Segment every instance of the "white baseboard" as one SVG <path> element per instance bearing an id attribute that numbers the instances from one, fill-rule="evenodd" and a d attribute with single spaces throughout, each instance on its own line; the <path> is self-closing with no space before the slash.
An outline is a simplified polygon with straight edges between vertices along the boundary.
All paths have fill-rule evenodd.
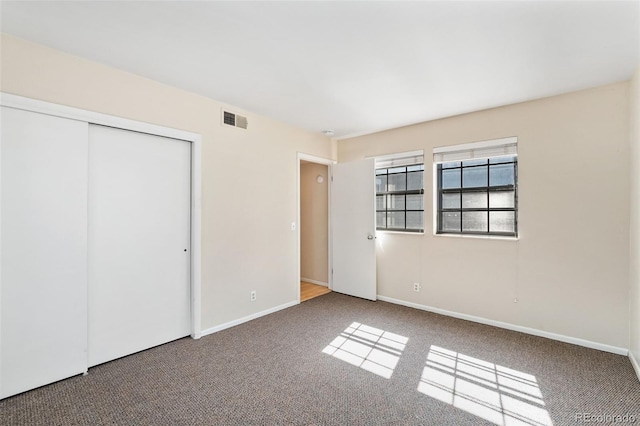
<path id="1" fill-rule="evenodd" d="M 301 281 L 309 283 L 323 286 L 328 287 L 328 283 L 307 278 L 301 277 L 300 280 Z"/>
<path id="2" fill-rule="evenodd" d="M 443 315 L 506 329 L 546 338 L 585 347 L 621 355 L 627 356 L 631 353 L 627 349 L 599 343 L 577 338 L 526 327 L 488 319 L 471 315 L 459 313 L 429 306 L 414 303 L 388 297 L 379 295 L 378 294 L 377 299 L 383 301 Z M 639 371 L 636 364 L 636 372 Z"/>
<path id="3" fill-rule="evenodd" d="M 630 349 L 629 353 L 629 357 L 632 365 L 634 369 L 639 380 L 640 380 L 640 364 L 636 358 L 635 357 L 632 351 Z"/>
<path id="4" fill-rule="evenodd" d="M 297 301 L 292 301 L 282 305 L 252 314 L 223 324 L 206 329 L 201 331 L 200 335 L 204 336 L 218 332 L 241 324 L 258 318 L 293 306 L 300 303 Z"/>

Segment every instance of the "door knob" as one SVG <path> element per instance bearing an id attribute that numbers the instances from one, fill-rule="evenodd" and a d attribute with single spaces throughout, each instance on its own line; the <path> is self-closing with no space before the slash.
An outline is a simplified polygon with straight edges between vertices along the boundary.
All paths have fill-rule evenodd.
<path id="1" fill-rule="evenodd" d="M 369 234 L 367 237 L 368 240 L 373 240 L 374 238 L 374 236 Z"/>

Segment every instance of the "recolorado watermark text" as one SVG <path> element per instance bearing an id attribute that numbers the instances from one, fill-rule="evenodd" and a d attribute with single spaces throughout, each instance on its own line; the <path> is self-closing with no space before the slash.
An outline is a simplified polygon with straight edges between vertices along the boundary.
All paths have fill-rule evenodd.
<path id="1" fill-rule="evenodd" d="M 588 413 L 575 413 L 575 419 L 576 423 L 605 424 L 632 424 L 637 422 L 638 416 L 637 414 L 632 414 L 628 413 L 624 414 L 602 414 Z"/>

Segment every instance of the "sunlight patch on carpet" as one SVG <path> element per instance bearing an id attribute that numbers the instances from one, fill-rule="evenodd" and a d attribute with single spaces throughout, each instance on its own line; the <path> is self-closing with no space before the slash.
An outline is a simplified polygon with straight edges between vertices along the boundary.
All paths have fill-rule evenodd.
<path id="1" fill-rule="evenodd" d="M 390 378 L 408 341 L 408 338 L 376 328 L 354 322 L 329 344 L 322 352 L 385 378 Z"/>
<path id="2" fill-rule="evenodd" d="M 419 392 L 468 412 L 498 425 L 553 426 L 535 376 L 475 358 L 453 351 L 432 345 L 430 349 L 418 388 Z"/>

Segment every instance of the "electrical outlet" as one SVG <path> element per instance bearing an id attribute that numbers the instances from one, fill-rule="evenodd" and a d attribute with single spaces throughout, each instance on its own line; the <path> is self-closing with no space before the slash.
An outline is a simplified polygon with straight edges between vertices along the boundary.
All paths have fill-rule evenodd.
<path id="1" fill-rule="evenodd" d="M 420 284 L 418 283 L 413 283 L 413 291 L 415 292 L 419 292 L 421 288 Z"/>
<path id="2" fill-rule="evenodd" d="M 250 292 L 250 301 L 256 301 L 257 295 L 256 291 L 254 290 Z"/>

